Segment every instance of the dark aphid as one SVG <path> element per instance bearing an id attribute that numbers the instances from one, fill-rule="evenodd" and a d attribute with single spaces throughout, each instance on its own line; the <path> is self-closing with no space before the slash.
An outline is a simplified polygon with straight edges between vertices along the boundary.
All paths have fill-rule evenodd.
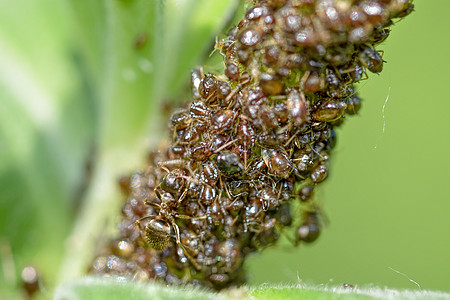
<path id="1" fill-rule="evenodd" d="M 217 226 L 223 223 L 224 211 L 222 207 L 219 202 L 220 201 L 215 201 L 209 205 L 208 206 L 206 212 L 208 222 Z"/>
<path id="2" fill-rule="evenodd" d="M 260 222 L 264 217 L 264 213 L 262 204 L 260 200 L 256 198 L 254 198 L 250 200 L 249 204 L 245 206 L 244 220 L 247 226 L 250 225 L 254 225 L 260 223 Z"/>
<path id="3" fill-rule="evenodd" d="M 346 108 L 346 113 L 352 115 L 357 114 L 361 107 L 361 99 L 356 93 L 346 100 L 347 107 Z"/>
<path id="4" fill-rule="evenodd" d="M 374 73 L 380 73 L 383 69 L 383 61 L 381 54 L 371 47 L 365 47 L 363 51 L 359 54 L 359 58 L 363 66 L 367 68 L 370 71 Z"/>
<path id="5" fill-rule="evenodd" d="M 200 84 L 198 89 L 199 93 L 204 100 L 208 99 L 208 100 L 213 96 L 216 91 L 217 87 L 217 81 L 214 75 L 210 74 L 207 74 L 202 80 Z"/>
<path id="6" fill-rule="evenodd" d="M 280 51 L 278 47 L 274 45 L 269 45 L 268 47 L 264 48 L 264 55 L 262 60 L 265 65 L 268 66 L 273 66 L 278 63 L 280 56 Z"/>
<path id="7" fill-rule="evenodd" d="M 257 196 L 260 200 L 261 201 L 263 210 L 266 211 L 270 209 L 274 209 L 280 205 L 280 202 L 277 193 L 272 188 L 268 187 L 263 187 L 265 188 L 260 189 L 257 195 Z"/>
<path id="8" fill-rule="evenodd" d="M 315 184 L 319 183 L 323 181 L 327 178 L 328 174 L 328 168 L 327 164 L 321 164 L 314 168 L 311 173 L 311 179 Z"/>
<path id="9" fill-rule="evenodd" d="M 245 47 L 249 47 L 253 46 L 257 44 L 261 41 L 261 36 L 260 31 L 254 28 L 249 28 L 244 30 L 239 34 L 238 41 Z"/>
<path id="10" fill-rule="evenodd" d="M 259 84 L 263 92 L 268 95 L 275 95 L 280 94 L 283 88 L 283 84 L 282 82 L 276 75 L 268 73 L 262 73 L 259 78 Z"/>
<path id="11" fill-rule="evenodd" d="M 314 163 L 313 154 L 311 151 L 307 152 L 306 149 L 304 150 L 296 151 L 294 155 L 295 158 L 293 160 L 296 165 L 299 172 L 304 173 L 308 172 L 312 167 Z M 308 136 L 309 138 L 309 133 Z"/>
<path id="12" fill-rule="evenodd" d="M 240 172 L 244 169 L 244 167 L 239 157 L 236 153 L 229 151 L 222 151 L 217 155 L 215 159 L 218 167 L 220 171 L 226 175 L 231 175 Z"/>
<path id="13" fill-rule="evenodd" d="M 205 205 L 210 205 L 216 200 L 217 194 L 216 189 L 210 185 L 206 184 L 203 184 L 200 192 L 199 199 L 200 202 Z"/>
<path id="14" fill-rule="evenodd" d="M 235 81 L 239 79 L 240 71 L 239 73 L 239 68 L 236 64 L 232 63 L 228 63 L 225 67 L 225 74 L 230 80 L 234 80 Z"/>
<path id="15" fill-rule="evenodd" d="M 199 138 L 199 133 L 196 126 L 192 126 L 183 131 L 180 137 L 180 142 L 185 143 L 190 143 L 198 140 Z"/>
<path id="16" fill-rule="evenodd" d="M 196 118 L 208 118 L 210 114 L 210 112 L 207 106 L 201 101 L 194 101 L 196 102 L 192 102 L 189 108 L 189 112 L 191 117 Z"/>
<path id="17" fill-rule="evenodd" d="M 196 146 L 191 148 L 189 154 L 189 158 L 196 161 L 201 161 L 207 159 L 212 153 L 209 148 L 208 144 L 204 143 L 206 142 L 201 142 Z"/>
<path id="18" fill-rule="evenodd" d="M 292 123 L 296 126 L 300 126 L 308 120 L 308 108 L 306 103 L 306 99 L 303 93 L 299 92 L 296 90 L 292 90 L 288 95 L 286 105 L 287 103 L 287 108 L 289 112 L 289 118 Z"/>
<path id="19" fill-rule="evenodd" d="M 268 14 L 269 11 L 267 6 L 255 6 L 248 10 L 245 16 L 246 19 L 252 21 L 252 20 L 256 20 Z"/>
<path id="20" fill-rule="evenodd" d="M 302 26 L 302 20 L 301 16 L 298 11 L 294 8 L 289 6 L 287 6 L 280 9 L 275 16 L 279 27 L 284 31 L 289 33 L 293 33 L 299 30 Z"/>
<path id="21" fill-rule="evenodd" d="M 390 30 L 386 28 L 379 28 L 381 29 L 376 29 L 373 33 L 371 37 L 371 40 L 373 44 L 379 44 L 385 41 L 388 36 L 389 36 Z"/>
<path id="22" fill-rule="evenodd" d="M 314 186 L 310 185 L 304 185 L 300 190 L 298 194 L 302 202 L 306 202 L 310 200 L 312 198 L 314 190 Z"/>
<path id="23" fill-rule="evenodd" d="M 297 232 L 297 236 L 298 240 L 299 240 L 306 243 L 310 243 L 314 241 L 319 237 L 320 233 L 320 226 L 318 218 L 316 214 L 317 213 L 307 213 L 305 217 L 305 220 L 303 224 L 298 228 Z"/>
<path id="24" fill-rule="evenodd" d="M 287 154 L 279 150 L 271 149 L 262 149 L 261 154 L 270 174 L 274 174 L 272 175 L 283 178 L 287 178 L 290 174 L 292 172 L 293 166 Z"/>
<path id="25" fill-rule="evenodd" d="M 414 11 L 414 5 L 412 4 L 412 0 L 393 0 L 389 5 L 390 17 L 393 18 L 402 18 L 408 15 L 412 12 Z"/>
<path id="26" fill-rule="evenodd" d="M 285 226 L 290 226 L 292 223 L 292 218 L 290 208 L 290 204 L 288 203 L 284 203 L 283 202 L 276 212 L 275 217 L 276 220 L 280 225 Z"/>
<path id="27" fill-rule="evenodd" d="M 182 111 L 183 112 L 180 112 L 173 114 L 170 121 L 171 123 L 171 127 L 175 129 L 176 130 L 180 130 L 184 129 L 188 127 L 191 121 L 190 117 L 189 116 L 186 112 Z"/>
<path id="28" fill-rule="evenodd" d="M 345 102 L 330 100 L 332 101 L 327 101 L 319 105 L 319 107 L 314 111 L 312 115 L 315 120 L 323 122 L 330 122 L 336 120 L 341 117 L 345 110 L 347 106 Z"/>
<path id="29" fill-rule="evenodd" d="M 214 185 L 217 181 L 219 177 L 219 171 L 215 165 L 211 162 L 207 162 L 203 163 L 202 166 L 201 180 L 206 183 L 212 185 Z"/>
<path id="30" fill-rule="evenodd" d="M 325 79 L 316 72 L 312 72 L 306 71 L 301 80 L 301 87 L 304 92 L 309 93 L 315 93 L 320 91 L 324 89 L 325 87 Z"/>
<path id="31" fill-rule="evenodd" d="M 346 83 L 351 84 L 355 82 L 357 82 L 361 80 L 364 73 L 364 69 L 362 65 L 356 60 L 354 60 L 346 66 L 339 69 L 339 72 Z"/>
<path id="32" fill-rule="evenodd" d="M 238 197 L 242 197 L 246 196 L 249 192 L 249 184 L 250 182 L 246 180 L 234 180 L 229 183 L 227 189 L 228 187 L 228 191 L 230 194 L 230 196 L 235 198 Z"/>
<path id="33" fill-rule="evenodd" d="M 267 105 L 257 107 L 259 108 L 258 115 L 258 119 L 253 122 L 256 125 L 260 125 L 266 130 L 268 130 L 273 129 L 279 127 L 278 118 L 274 111 L 272 107 Z"/>
<path id="34" fill-rule="evenodd" d="M 183 156 L 186 152 L 186 147 L 183 145 L 176 144 L 171 146 L 170 146 L 167 151 L 167 157 L 171 160 L 175 160 L 183 157 Z"/>
<path id="35" fill-rule="evenodd" d="M 238 124 L 237 127 L 237 131 L 236 136 L 242 140 L 249 147 L 253 147 L 255 143 L 256 137 L 255 131 L 249 122 L 243 119 L 241 119 Z"/>
<path id="36" fill-rule="evenodd" d="M 201 96 L 199 92 L 199 87 L 204 76 L 202 69 L 191 69 L 191 89 L 193 98 L 198 100 L 201 99 Z"/>
<path id="37" fill-rule="evenodd" d="M 137 35 L 134 41 L 134 48 L 136 49 L 140 49 L 144 47 L 147 44 L 149 35 L 147 35 L 149 34 L 144 32 Z"/>
<path id="38" fill-rule="evenodd" d="M 211 129 L 216 132 L 218 133 L 231 129 L 234 123 L 235 116 L 235 112 L 232 110 L 221 110 L 217 112 L 211 117 Z"/>
<path id="39" fill-rule="evenodd" d="M 217 97 L 220 99 L 225 99 L 231 92 L 231 88 L 229 84 L 227 82 L 223 81 L 219 81 L 218 83 L 217 92 Z M 229 103 L 225 103 L 226 106 Z"/>
<path id="40" fill-rule="evenodd" d="M 361 2 L 360 1 L 359 5 L 366 16 L 368 22 L 375 26 L 381 25 L 385 23 L 387 20 L 389 16 L 389 12 L 386 10 L 382 4 L 376 1 L 372 0 L 366 0 Z"/>

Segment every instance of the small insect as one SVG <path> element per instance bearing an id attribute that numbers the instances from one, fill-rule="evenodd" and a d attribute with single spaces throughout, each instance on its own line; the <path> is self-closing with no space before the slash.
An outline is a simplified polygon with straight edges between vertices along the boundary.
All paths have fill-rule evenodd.
<path id="1" fill-rule="evenodd" d="M 367 68 L 370 72 L 378 74 L 383 70 L 383 65 L 384 59 L 383 61 L 382 57 L 378 51 L 371 47 L 365 47 L 363 51 L 360 53 L 359 58 L 363 66 Z"/>
<path id="2" fill-rule="evenodd" d="M 145 216 L 137 220 L 136 223 L 139 227 L 139 228 L 145 232 L 145 238 L 149 245 L 154 249 L 160 251 L 164 249 L 168 246 L 171 236 L 171 225 L 175 233 L 176 243 L 183 251 L 197 270 L 201 269 L 200 265 L 195 260 L 185 249 L 181 241 L 180 234 L 180 230 L 175 220 L 178 219 L 205 219 L 207 216 L 195 217 L 182 215 L 177 212 L 178 207 L 185 197 L 188 190 L 185 188 L 183 192 L 177 200 L 170 192 L 158 192 L 158 186 L 155 191 L 160 203 L 153 201 L 146 201 L 145 204 L 155 208 L 158 213 L 158 215 Z M 143 228 L 142 226 L 142 221 L 146 220 L 151 219 Z"/>

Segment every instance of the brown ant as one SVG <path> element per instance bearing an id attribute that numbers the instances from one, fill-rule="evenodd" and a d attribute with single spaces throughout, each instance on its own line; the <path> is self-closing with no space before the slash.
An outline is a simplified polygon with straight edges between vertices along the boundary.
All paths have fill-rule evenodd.
<path id="1" fill-rule="evenodd" d="M 198 219 L 205 219 L 207 216 L 195 217 L 182 215 L 177 212 L 177 209 L 187 194 L 190 178 L 183 176 L 180 170 L 174 170 L 164 177 L 161 183 L 155 189 L 155 193 L 160 203 L 150 200 L 146 200 L 144 203 L 158 210 L 158 215 L 148 216 L 143 217 L 137 220 L 136 223 L 141 230 L 145 231 L 145 239 L 152 248 L 159 251 L 164 249 L 168 246 L 170 239 L 170 225 L 175 232 L 176 244 L 182 249 L 184 253 L 189 259 L 197 270 L 201 269 L 200 265 L 195 260 L 186 250 L 181 241 L 179 228 L 175 221 L 177 219 L 189 219 L 193 220 Z M 181 195 L 176 200 L 173 194 L 167 191 L 168 187 L 176 186 L 181 189 L 185 178 L 188 178 L 185 189 Z M 143 229 L 141 222 L 150 218 L 150 220 Z M 175 180 L 178 178 L 182 179 L 182 182 Z"/>

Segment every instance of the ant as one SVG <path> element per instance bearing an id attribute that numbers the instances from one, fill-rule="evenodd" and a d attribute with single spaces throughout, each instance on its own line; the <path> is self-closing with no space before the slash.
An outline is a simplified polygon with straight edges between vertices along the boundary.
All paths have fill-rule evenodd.
<path id="1" fill-rule="evenodd" d="M 198 219 L 206 219 L 206 216 L 194 217 L 178 214 L 177 209 L 187 194 L 189 184 L 187 184 L 183 192 L 177 200 L 172 193 L 164 190 L 164 187 L 171 184 L 170 182 L 165 182 L 168 175 L 163 179 L 162 183 L 155 188 L 155 193 L 161 202 L 157 203 L 153 201 L 146 200 L 145 204 L 153 207 L 158 210 L 158 215 L 146 216 L 141 218 L 136 221 L 136 225 L 143 231 L 145 231 L 145 239 L 152 248 L 158 251 L 165 249 L 168 245 L 171 237 L 170 232 L 172 227 L 175 233 L 176 243 L 183 251 L 197 270 L 201 270 L 201 267 L 189 253 L 181 242 L 180 234 L 180 230 L 175 220 L 178 219 L 189 219 L 193 220 Z M 150 218 L 150 221 L 143 227 L 141 222 Z M 180 178 L 184 178 L 184 176 L 179 176 Z M 173 172 L 169 172 L 169 176 Z"/>

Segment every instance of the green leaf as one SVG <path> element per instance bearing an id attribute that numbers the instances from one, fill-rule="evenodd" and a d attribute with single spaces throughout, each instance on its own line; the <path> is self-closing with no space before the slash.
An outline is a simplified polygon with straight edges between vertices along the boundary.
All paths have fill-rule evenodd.
<path id="1" fill-rule="evenodd" d="M 355 300 L 388 299 L 398 300 L 403 299 L 450 299 L 450 294 L 439 292 L 420 290 L 413 291 L 409 290 L 398 290 L 375 287 L 365 288 L 351 287 L 353 288 L 335 287 L 321 287 L 308 285 L 288 286 L 275 286 L 265 285 L 255 288 L 248 287 L 244 288 L 226 290 L 220 293 L 215 293 L 195 287 L 187 286 L 182 287 L 178 286 L 169 286 L 154 282 L 144 283 L 126 281 L 120 278 L 106 278 L 88 277 L 81 280 L 76 281 L 59 286 L 55 293 L 55 300 L 90 299 L 183 299 L 249 299 L 274 300 L 278 299 L 327 300 Z"/>
<path id="2" fill-rule="evenodd" d="M 326 300 L 356 300 L 379 299 L 393 299 L 397 300 L 404 299 L 424 299 L 450 299 L 450 294 L 440 292 L 421 290 L 400 290 L 376 287 L 363 288 L 353 287 L 319 287 L 299 285 L 300 286 L 286 287 L 271 287 L 263 286 L 253 290 L 250 294 L 250 299 L 259 299 L 263 300 L 268 299 L 274 300 L 279 299 Z"/>
<path id="3" fill-rule="evenodd" d="M 100 299 L 107 299 L 111 300 L 118 299 L 131 299 L 135 300 L 144 299 L 178 299 L 183 300 L 194 299 L 205 300 L 209 299 L 213 300 L 228 299 L 225 295 L 210 292 L 194 287 L 176 287 L 172 286 L 168 287 L 157 283 L 151 283 L 147 284 L 136 282 L 128 282 L 117 279 L 107 279 L 92 277 L 66 284 L 61 286 L 56 290 L 54 300 L 66 300 L 89 299 L 93 300 Z"/>

